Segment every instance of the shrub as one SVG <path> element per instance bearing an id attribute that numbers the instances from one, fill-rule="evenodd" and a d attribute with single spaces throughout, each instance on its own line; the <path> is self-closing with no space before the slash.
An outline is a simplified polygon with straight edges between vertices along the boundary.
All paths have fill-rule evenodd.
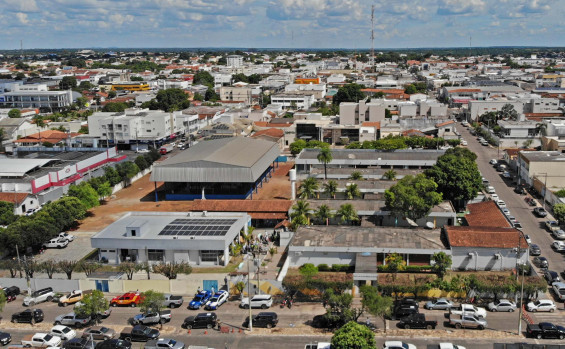
<path id="1" fill-rule="evenodd" d="M 326 264 L 319 264 L 318 267 L 318 271 L 321 272 L 326 272 L 330 271 L 330 267 Z"/>

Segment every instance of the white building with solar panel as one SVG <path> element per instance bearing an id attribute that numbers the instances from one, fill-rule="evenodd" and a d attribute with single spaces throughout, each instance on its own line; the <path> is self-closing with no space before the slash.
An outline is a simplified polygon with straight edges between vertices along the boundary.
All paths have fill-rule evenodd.
<path id="1" fill-rule="evenodd" d="M 237 243 L 242 230 L 246 233 L 251 217 L 245 213 L 207 212 L 128 212 L 122 217 L 92 237 L 91 242 L 92 248 L 99 248 L 99 259 L 110 264 L 118 264 L 125 261 L 157 263 L 162 262 L 187 262 L 194 267 L 201 266 L 228 265 L 230 258 L 230 245 Z"/>

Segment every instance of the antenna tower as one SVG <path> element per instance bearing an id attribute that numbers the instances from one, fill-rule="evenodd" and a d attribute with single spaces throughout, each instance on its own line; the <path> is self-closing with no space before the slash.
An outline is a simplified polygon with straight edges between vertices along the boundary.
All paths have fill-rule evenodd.
<path id="1" fill-rule="evenodd" d="M 23 40 L 20 40 L 20 54 L 22 57 L 23 60 Z"/>
<path id="2" fill-rule="evenodd" d="M 374 72 L 375 57 L 374 54 L 374 3 L 371 7 L 371 57 L 370 61 L 371 71 Z"/>

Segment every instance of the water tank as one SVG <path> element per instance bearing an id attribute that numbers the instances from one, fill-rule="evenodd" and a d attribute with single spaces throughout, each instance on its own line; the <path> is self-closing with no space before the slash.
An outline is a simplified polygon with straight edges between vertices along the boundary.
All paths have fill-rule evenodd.
<path id="1" fill-rule="evenodd" d="M 292 169 L 289 171 L 289 175 L 290 181 L 296 181 L 296 169 Z"/>

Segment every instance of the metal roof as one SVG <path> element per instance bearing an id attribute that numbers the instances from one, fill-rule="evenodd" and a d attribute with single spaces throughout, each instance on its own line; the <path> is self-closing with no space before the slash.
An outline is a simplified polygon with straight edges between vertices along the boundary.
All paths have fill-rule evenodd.
<path id="1" fill-rule="evenodd" d="M 51 159 L 10 159 L 6 158 L 1 160 L 0 177 L 23 177 L 27 173 L 37 168 L 39 168 L 53 160 Z"/>
<path id="2" fill-rule="evenodd" d="M 446 150 L 410 149 L 406 149 L 387 151 L 368 149 L 331 149 L 332 157 L 331 165 L 361 165 L 384 166 L 433 166 L 437 162 L 437 158 L 444 154 Z M 299 165 L 321 165 L 317 159 L 320 149 L 304 149 L 297 157 L 295 163 Z"/>
<path id="3" fill-rule="evenodd" d="M 154 167 L 151 177 L 151 181 L 173 182 L 192 182 L 207 183 L 222 182 L 253 183 L 261 176 L 271 163 L 281 154 L 277 143 L 259 139 L 240 137 L 234 137 L 201 142 L 171 158 L 164 161 Z"/>

